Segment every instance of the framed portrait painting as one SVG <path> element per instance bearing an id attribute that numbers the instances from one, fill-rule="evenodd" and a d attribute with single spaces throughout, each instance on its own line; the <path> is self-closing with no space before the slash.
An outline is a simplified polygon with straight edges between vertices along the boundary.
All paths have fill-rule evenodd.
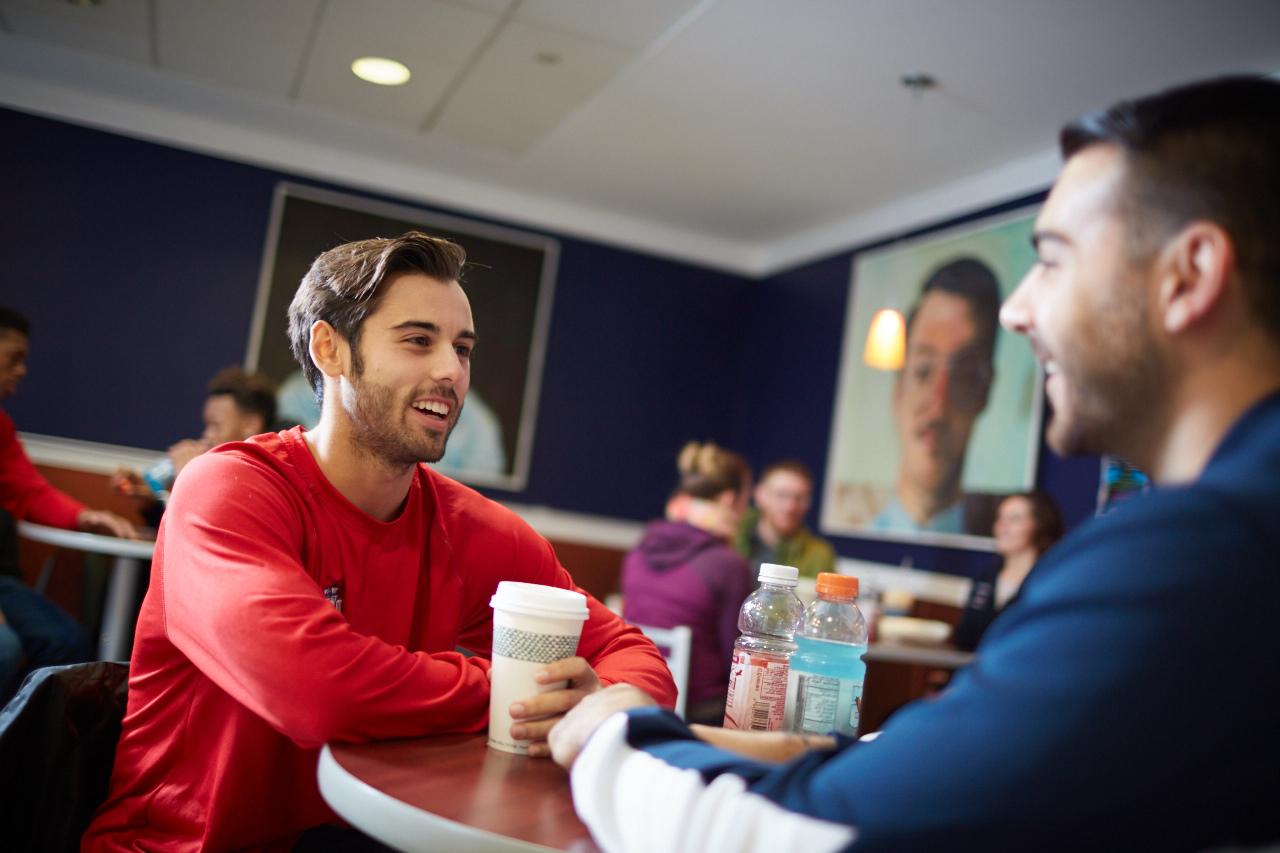
<path id="1" fill-rule="evenodd" d="M 278 382 L 281 420 L 311 426 L 319 417 L 319 406 L 288 346 L 286 312 L 301 280 L 318 254 L 343 243 L 375 237 L 395 237 L 413 229 L 454 240 L 466 250 L 467 262 L 461 282 L 470 302 L 478 336 L 469 391 L 443 457 L 435 466 L 464 482 L 520 492 L 526 485 L 558 256 L 558 242 L 540 235 L 317 188 L 281 183 L 276 188 L 245 365 Z"/>
<path id="2" fill-rule="evenodd" d="M 824 533 L 991 550 L 995 506 L 1002 495 L 1031 488 L 1035 481 L 1042 407 L 1042 378 L 1028 341 L 999 327 L 999 307 L 1036 260 L 1031 240 L 1035 209 L 1023 210 L 856 255 L 854 259 L 820 521 Z"/>

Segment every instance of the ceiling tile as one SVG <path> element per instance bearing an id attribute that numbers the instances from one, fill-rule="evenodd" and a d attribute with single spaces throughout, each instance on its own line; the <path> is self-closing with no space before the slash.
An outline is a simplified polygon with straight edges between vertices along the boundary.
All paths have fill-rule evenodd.
<path id="1" fill-rule="evenodd" d="M 283 96 L 289 94 L 303 57 L 321 0 L 275 0 L 270 3 L 246 0 L 156 0 L 159 67 L 247 89 Z"/>
<path id="2" fill-rule="evenodd" d="M 631 52 L 600 42 L 514 21 L 508 24 L 457 89 L 432 129 L 458 141 L 477 144 L 519 154 L 529 149 L 532 145 L 617 74 L 632 56 Z"/>
<path id="3" fill-rule="evenodd" d="M 0 15 L 14 34 L 69 47 L 142 63 L 151 63 L 149 14 L 147 0 L 119 0 L 92 6 L 75 6 L 63 0 L 0 0 Z"/>
<path id="4" fill-rule="evenodd" d="M 366 0 L 360 3 L 328 3 L 302 82 L 299 98 L 306 102 L 418 128 L 499 20 L 499 16 L 476 9 L 430 0 Z M 406 85 L 394 87 L 378 86 L 357 79 L 350 70 L 351 63 L 361 56 L 379 56 L 398 60 L 409 67 L 413 76 Z"/>
<path id="5" fill-rule="evenodd" d="M 516 20 L 608 42 L 637 50 L 641 49 L 663 34 L 684 15 L 697 4 L 698 0 L 648 0 L 642 3 L 631 0 L 525 0 L 518 6 L 515 16 Z"/>

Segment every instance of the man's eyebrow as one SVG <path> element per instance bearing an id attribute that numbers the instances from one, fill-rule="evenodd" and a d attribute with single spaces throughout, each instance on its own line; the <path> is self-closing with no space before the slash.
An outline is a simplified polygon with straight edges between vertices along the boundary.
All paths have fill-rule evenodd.
<path id="1" fill-rule="evenodd" d="M 1032 235 L 1030 239 L 1033 249 L 1039 251 L 1042 244 L 1048 242 L 1058 243 L 1065 246 L 1070 244 L 1071 241 L 1064 235 L 1058 232 L 1047 230 L 1037 230 Z"/>
<path id="2" fill-rule="evenodd" d="M 392 331 L 398 331 L 415 329 L 427 332 L 434 335 L 439 335 L 441 331 L 438 325 L 427 321 L 409 320 L 392 327 Z M 469 329 L 465 329 L 457 335 L 457 339 L 464 339 L 476 342 L 478 338 L 475 332 Z"/>

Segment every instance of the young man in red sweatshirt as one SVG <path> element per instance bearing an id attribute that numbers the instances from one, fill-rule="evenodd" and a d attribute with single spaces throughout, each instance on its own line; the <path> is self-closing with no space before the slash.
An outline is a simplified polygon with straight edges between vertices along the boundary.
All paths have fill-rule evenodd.
<path id="1" fill-rule="evenodd" d="M 24 673 L 38 667 L 79 662 L 90 659 L 93 649 L 84 630 L 74 619 L 21 581 L 17 564 L 15 520 L 24 520 L 55 527 L 132 538 L 135 534 L 132 524 L 123 518 L 106 511 L 91 509 L 48 483 L 34 467 L 18 439 L 14 422 L 0 409 L 0 704 L 6 701 Z M 0 401 L 15 393 L 27 372 L 30 327 L 26 318 L 11 308 L 0 306 Z"/>
<path id="2" fill-rule="evenodd" d="M 492 623 L 489 601 L 500 579 L 574 587 L 548 543 L 508 510 L 421 464 L 439 459 L 466 397 L 476 334 L 467 297 L 458 283 L 465 255 L 457 244 L 413 232 L 396 239 L 373 239 L 342 245 L 317 257 L 289 308 L 291 345 L 313 388 L 322 396 L 322 420 L 312 432 L 299 428 L 222 446 L 193 460 L 175 485 L 156 548 L 151 584 L 139 619 L 131 668 L 128 709 L 107 799 L 84 838 L 84 849 L 289 849 L 306 830 L 338 821 L 317 791 L 316 764 L 320 745 L 447 732 L 480 732 L 487 724 Z M 577 656 L 547 665 L 553 680 L 568 679 L 568 688 L 528 698 L 513 709 L 513 736 L 532 739 L 531 753 L 547 756 L 546 735 L 554 721 L 603 684 L 628 682 L 667 706 L 674 702 L 675 688 L 655 646 L 591 598 Z"/>

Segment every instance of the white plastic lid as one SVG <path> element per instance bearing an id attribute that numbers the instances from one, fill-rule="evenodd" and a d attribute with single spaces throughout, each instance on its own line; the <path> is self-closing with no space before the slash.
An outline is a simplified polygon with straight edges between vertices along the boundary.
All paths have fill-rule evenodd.
<path id="1" fill-rule="evenodd" d="M 760 582 L 764 582 L 793 587 L 797 586 L 799 573 L 797 568 L 778 564 L 764 563 L 760 567 L 758 578 Z"/>
<path id="2" fill-rule="evenodd" d="M 586 597 L 582 594 L 574 591 L 552 586 L 511 581 L 501 581 L 490 601 L 491 607 L 522 614 L 586 620 L 588 616 Z"/>

